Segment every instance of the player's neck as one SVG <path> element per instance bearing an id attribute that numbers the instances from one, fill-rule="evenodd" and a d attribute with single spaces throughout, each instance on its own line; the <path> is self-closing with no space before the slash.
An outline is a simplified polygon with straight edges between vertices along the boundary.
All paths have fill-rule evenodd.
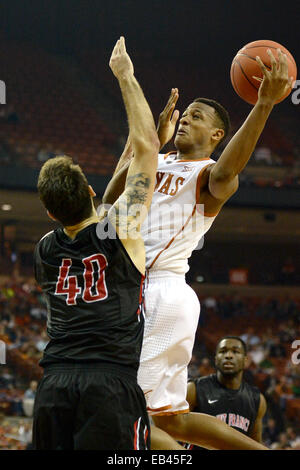
<path id="1" fill-rule="evenodd" d="M 225 387 L 229 389 L 236 390 L 238 390 L 240 388 L 242 380 L 242 372 L 236 375 L 231 377 L 230 376 L 226 376 L 222 375 L 218 370 L 217 375 L 217 380 Z"/>
<path id="2" fill-rule="evenodd" d="M 67 236 L 72 239 L 76 238 L 77 233 L 91 224 L 99 222 L 99 219 L 97 214 L 96 211 L 93 211 L 92 215 L 88 218 L 73 226 L 70 226 L 64 227 L 64 231 Z"/>
<path id="3" fill-rule="evenodd" d="M 177 149 L 177 155 L 176 159 L 179 160 L 198 160 L 207 159 L 211 157 L 212 152 L 210 149 L 196 148 L 192 148 L 190 149 L 185 149 L 183 150 Z"/>

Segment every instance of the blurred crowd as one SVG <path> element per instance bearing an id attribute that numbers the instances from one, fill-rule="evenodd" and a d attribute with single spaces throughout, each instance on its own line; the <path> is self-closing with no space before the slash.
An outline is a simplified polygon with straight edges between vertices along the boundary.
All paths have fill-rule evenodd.
<path id="1" fill-rule="evenodd" d="M 300 444 L 300 354 L 291 347 L 300 337 L 300 299 L 288 298 L 252 299 L 236 295 L 206 296 L 200 299 L 202 307 L 192 360 L 189 369 L 190 377 L 204 376 L 214 372 L 214 352 L 218 339 L 226 334 L 238 335 L 246 342 L 248 349 L 248 366 L 245 372 L 245 379 L 258 386 L 267 399 L 268 410 L 264 420 L 264 443 L 273 449 L 297 448 Z M 33 282 L 26 279 L 15 281 L 0 283 L 0 339 L 6 343 L 6 364 L 0 364 L 0 449 L 30 449 L 31 421 L 37 384 L 41 374 L 38 364 L 48 340 L 46 332 L 46 309 L 40 289 Z M 290 359 L 294 352 L 294 361 Z M 12 422 L 12 417 L 19 422 Z"/>
<path id="2" fill-rule="evenodd" d="M 245 341 L 248 351 L 247 367 L 244 374 L 245 380 L 258 387 L 265 397 L 267 402 L 267 412 L 263 421 L 263 441 L 269 447 L 275 449 L 300 448 L 300 299 L 286 298 L 271 298 L 265 300 L 241 297 L 237 294 L 229 296 L 223 295 L 218 297 L 208 296 L 201 299 L 201 313 L 193 355 L 189 370 L 189 376 L 193 378 L 208 375 L 215 372 L 214 365 L 214 350 L 219 339 L 226 334 L 239 336 Z"/>

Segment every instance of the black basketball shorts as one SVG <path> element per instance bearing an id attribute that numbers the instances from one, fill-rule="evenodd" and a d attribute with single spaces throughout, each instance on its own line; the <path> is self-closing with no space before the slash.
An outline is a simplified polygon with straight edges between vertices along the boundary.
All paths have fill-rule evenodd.
<path id="1" fill-rule="evenodd" d="M 75 365 L 48 366 L 45 370 L 44 375 L 39 384 L 35 400 L 33 428 L 33 449 L 38 450 L 142 450 L 150 449 L 150 427 L 144 395 L 136 381 L 136 377 L 120 369 L 116 370 L 114 366 L 104 367 L 95 364 Z"/>

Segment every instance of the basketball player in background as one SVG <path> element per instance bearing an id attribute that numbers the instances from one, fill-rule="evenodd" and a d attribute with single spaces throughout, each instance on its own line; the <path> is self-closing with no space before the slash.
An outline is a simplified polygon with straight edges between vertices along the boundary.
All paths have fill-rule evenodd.
<path id="1" fill-rule="evenodd" d="M 229 119 L 227 111 L 215 101 L 203 98 L 194 100 L 184 112 L 180 120 L 174 143 L 177 151 L 165 155 L 159 154 L 155 188 L 151 208 L 141 232 L 145 242 L 146 254 L 147 280 L 145 292 L 146 314 L 145 329 L 138 380 L 146 395 L 148 410 L 157 426 L 163 429 L 176 439 L 210 448 L 229 449 L 263 449 L 262 445 L 254 441 L 248 442 L 229 441 L 224 441 L 228 435 L 228 429 L 221 430 L 213 420 L 210 424 L 208 417 L 198 413 L 191 413 L 186 400 L 187 382 L 187 367 L 191 357 L 200 310 L 199 302 L 195 292 L 185 283 L 185 274 L 188 269 L 188 259 L 200 240 L 209 229 L 224 204 L 238 190 L 238 176 L 248 162 L 276 101 L 290 88 L 293 80 L 289 78 L 286 56 L 279 51 L 277 61 L 269 50 L 272 67 L 269 71 L 257 57 L 264 77 L 258 92 L 258 101 L 241 127 L 232 138 L 216 163 L 210 156 L 229 131 Z M 130 136 L 115 173 L 103 197 L 103 203 L 112 204 L 123 189 L 128 165 L 132 156 Z M 161 148 L 172 138 L 179 115 L 175 107 L 178 97 L 178 90 L 174 88 L 166 107 L 160 117 L 158 132 Z M 181 211 L 184 206 L 190 208 L 188 214 Z M 168 211 L 174 214 L 171 225 Z M 163 206 L 164 210 L 159 220 L 160 210 Z M 237 431 L 242 438 L 249 439 Z"/>
<path id="2" fill-rule="evenodd" d="M 114 205 L 105 222 L 100 222 L 92 201 L 95 194 L 78 165 L 74 165 L 71 159 L 64 156 L 48 160 L 42 167 L 38 182 L 39 195 L 51 218 L 61 223 L 62 227 L 44 236 L 35 249 L 35 273 L 37 281 L 42 288 L 48 307 L 47 331 L 50 339 L 40 364 L 44 369 L 44 374 L 38 388 L 35 403 L 33 431 L 33 449 L 67 450 L 146 449 L 150 447 L 150 429 L 144 394 L 136 382 L 144 327 L 143 300 L 143 285 L 145 270 L 145 255 L 144 242 L 140 235 L 140 226 L 147 211 L 141 211 L 130 216 L 128 212 L 135 203 L 149 209 L 153 192 L 159 143 L 152 114 L 134 74 L 133 65 L 126 51 L 124 37 L 117 41 L 111 56 L 110 67 L 119 82 L 128 118 L 130 137 L 135 156 L 130 163 L 124 191 Z M 112 236 L 105 238 L 98 236 L 108 225 Z"/>
<path id="3" fill-rule="evenodd" d="M 226 336 L 219 341 L 216 347 L 215 358 L 216 373 L 194 379 L 188 383 L 187 396 L 187 400 L 191 411 L 204 413 L 215 416 L 256 441 L 262 443 L 262 420 L 266 412 L 266 400 L 257 387 L 250 385 L 243 380 L 243 374 L 246 366 L 247 356 L 247 346 L 241 338 L 233 336 Z"/>

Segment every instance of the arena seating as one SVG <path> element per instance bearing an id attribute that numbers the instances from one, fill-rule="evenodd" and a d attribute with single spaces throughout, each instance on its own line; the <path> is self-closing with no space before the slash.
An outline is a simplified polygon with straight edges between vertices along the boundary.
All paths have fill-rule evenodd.
<path id="1" fill-rule="evenodd" d="M 119 150 L 119 139 L 126 136 L 114 134 L 105 120 L 105 112 L 100 111 L 87 100 L 77 83 L 72 83 L 68 69 L 68 62 L 62 58 L 51 55 L 35 47 L 10 43 L 0 43 L 0 58 L 2 66 L 2 78 L 7 85 L 7 106 L 2 109 L 0 117 L 0 142 L 10 149 L 14 162 L 35 168 L 39 168 L 48 155 L 63 153 L 68 154 L 81 164 L 86 173 L 98 175 L 110 175 L 115 167 Z M 152 57 L 134 57 L 136 74 L 150 103 L 156 121 L 167 100 L 171 87 L 178 87 L 180 92 L 178 107 L 181 111 L 196 96 L 208 96 L 220 101 L 230 111 L 233 131 L 241 124 L 250 110 L 233 92 L 225 70 L 223 75 L 211 77 L 206 69 L 202 70 L 191 62 L 183 63 L 180 68 L 172 58 L 158 60 Z M 269 148 L 272 153 L 272 165 L 293 166 L 299 162 L 299 145 L 296 121 L 286 113 L 277 113 L 276 118 L 271 116 L 259 144 Z M 88 85 L 89 81 L 102 90 L 111 101 L 112 105 L 116 110 L 116 116 L 123 116 L 124 107 L 117 82 L 113 77 L 107 63 L 99 59 L 99 52 L 91 50 L 85 51 L 79 50 L 73 59 L 80 67 Z M 250 165 L 257 165 L 255 158 L 251 158 Z M 116 127 L 124 128 L 124 122 L 120 122 Z M 254 184 L 262 185 L 253 177 Z M 299 177 L 296 184 L 299 186 Z M 272 181 L 267 184 L 272 186 Z"/>
<path id="2" fill-rule="evenodd" d="M 75 158 L 84 168 L 87 173 L 100 174 L 109 174 L 115 165 L 114 157 L 110 149 L 115 141 L 115 137 L 98 114 L 84 99 L 79 90 L 68 81 L 68 75 L 64 75 L 64 67 L 56 58 L 44 52 L 23 46 L 21 50 L 17 45 L 0 45 L 0 58 L 2 66 L 2 77 L 7 84 L 9 111 L 14 119 L 5 116 L 1 118 L 0 139 L 5 141 L 15 154 L 17 162 L 36 168 L 40 167 L 43 160 L 43 153 L 65 153 Z M 41 151 L 40 161 L 38 157 Z"/>

